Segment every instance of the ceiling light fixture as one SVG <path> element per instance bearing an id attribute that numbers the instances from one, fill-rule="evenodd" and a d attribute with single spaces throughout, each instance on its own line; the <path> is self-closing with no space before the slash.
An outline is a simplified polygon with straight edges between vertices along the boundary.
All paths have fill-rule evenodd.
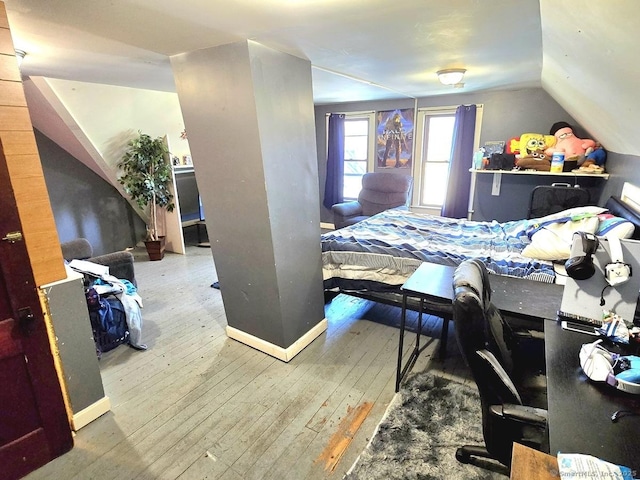
<path id="1" fill-rule="evenodd" d="M 466 69 L 460 68 L 453 68 L 449 69 L 438 70 L 437 74 L 440 82 L 444 85 L 455 85 L 461 83 L 466 72 Z"/>
<path id="2" fill-rule="evenodd" d="M 26 52 L 22 50 L 18 49 L 15 49 L 16 58 L 18 63 L 18 67 L 20 67 L 26 55 Z"/>

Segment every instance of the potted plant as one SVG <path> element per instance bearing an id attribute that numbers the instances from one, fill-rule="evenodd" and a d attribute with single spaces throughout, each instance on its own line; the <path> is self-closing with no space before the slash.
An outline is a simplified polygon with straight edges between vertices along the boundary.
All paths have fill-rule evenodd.
<path id="1" fill-rule="evenodd" d="M 125 152 L 118 165 L 122 172 L 118 182 L 123 185 L 124 190 L 137 204 L 142 210 L 147 212 L 149 220 L 147 227 L 147 235 L 145 242 L 150 260 L 161 260 L 164 255 L 164 237 L 158 236 L 157 213 L 156 207 L 166 208 L 169 212 L 174 209 L 173 196 L 169 188 L 172 182 L 172 171 L 170 163 L 167 161 L 168 149 L 162 137 L 153 138 L 138 131 L 138 136 L 129 141 Z"/>

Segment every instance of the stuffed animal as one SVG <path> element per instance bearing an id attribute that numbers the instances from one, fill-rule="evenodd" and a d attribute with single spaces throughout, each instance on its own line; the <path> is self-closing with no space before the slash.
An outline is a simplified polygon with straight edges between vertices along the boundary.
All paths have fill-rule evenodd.
<path id="1" fill-rule="evenodd" d="M 550 171 L 550 158 L 545 155 L 545 149 L 555 142 L 555 137 L 551 135 L 546 135 L 535 133 L 526 133 L 521 135 L 519 139 L 518 155 L 515 164 L 518 168 L 529 170 Z"/>
<path id="2" fill-rule="evenodd" d="M 550 147 L 545 150 L 545 154 L 550 156 L 555 152 L 565 152 L 565 161 L 570 159 L 577 160 L 579 166 L 583 163 L 586 156 L 592 152 L 596 146 L 596 142 L 591 139 L 580 139 L 574 135 L 572 127 L 567 122 L 557 122 L 551 127 L 550 132 L 556 139 L 555 145 Z"/>
<path id="3" fill-rule="evenodd" d="M 594 149 L 591 153 L 587 154 L 584 162 L 582 166 L 586 167 L 593 164 L 604 168 L 605 162 L 606 162 L 607 154 L 603 147 L 597 142 Z"/>
<path id="4" fill-rule="evenodd" d="M 506 153 L 511 154 L 516 154 L 516 155 L 520 153 L 520 137 L 513 137 L 508 140 L 506 144 Z"/>
<path id="5" fill-rule="evenodd" d="M 528 157 L 541 158 L 545 156 L 545 150 L 554 145 L 556 138 L 552 135 L 545 135 L 537 133 L 525 133 L 520 136 L 520 142 L 519 155 L 523 158 Z"/>
<path id="6" fill-rule="evenodd" d="M 549 157 L 543 156 L 541 157 L 521 157 L 517 159 L 515 163 L 517 167 L 526 170 L 550 171 L 551 163 Z"/>

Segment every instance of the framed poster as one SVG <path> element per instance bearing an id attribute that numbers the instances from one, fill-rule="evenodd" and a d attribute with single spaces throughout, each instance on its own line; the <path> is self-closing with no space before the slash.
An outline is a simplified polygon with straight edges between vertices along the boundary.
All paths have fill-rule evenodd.
<path id="1" fill-rule="evenodd" d="M 414 109 L 399 109 L 387 111 L 379 111 L 376 115 L 376 146 L 377 168 L 411 168 L 413 145 L 414 115 Z"/>

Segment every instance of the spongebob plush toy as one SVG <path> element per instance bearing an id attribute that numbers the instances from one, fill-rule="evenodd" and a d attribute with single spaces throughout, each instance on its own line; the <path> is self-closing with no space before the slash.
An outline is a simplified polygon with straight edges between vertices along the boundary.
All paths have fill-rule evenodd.
<path id="1" fill-rule="evenodd" d="M 541 158 L 545 155 L 545 150 L 551 147 L 555 144 L 556 138 L 552 135 L 546 135 L 535 133 L 526 133 L 521 135 L 520 140 L 520 158 L 528 157 Z"/>
<path id="2" fill-rule="evenodd" d="M 550 160 L 549 156 L 545 155 L 545 150 L 555 143 L 555 137 L 552 135 L 545 135 L 537 133 L 526 133 L 521 135 L 519 139 L 518 156 L 516 161 L 516 165 L 521 168 L 543 171 L 550 171 Z"/>

